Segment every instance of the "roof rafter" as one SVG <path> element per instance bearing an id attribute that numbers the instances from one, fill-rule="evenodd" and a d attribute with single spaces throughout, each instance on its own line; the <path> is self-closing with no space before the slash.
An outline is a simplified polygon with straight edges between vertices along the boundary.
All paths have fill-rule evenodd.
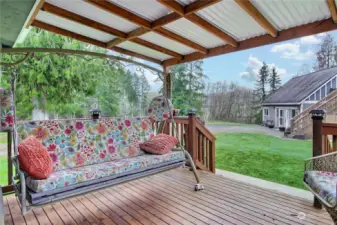
<path id="1" fill-rule="evenodd" d="M 277 29 L 272 25 L 252 3 L 248 0 L 235 0 L 236 3 L 253 18 L 260 26 L 264 28 L 267 33 L 273 37 L 276 37 L 278 33 Z"/>
<path id="2" fill-rule="evenodd" d="M 238 46 L 237 45 L 237 41 L 229 35 L 224 32 L 207 21 L 199 16 L 190 12 L 194 12 L 193 7 L 192 10 L 190 5 L 189 9 L 189 13 L 186 14 L 186 10 L 188 6 L 184 6 L 175 1 L 161 0 L 157 0 L 157 2 L 158 2 L 169 8 L 175 12 L 189 20 L 191 22 L 195 24 L 216 36 L 226 42 L 230 45 L 234 47 Z M 213 4 L 216 2 L 212 1 L 210 2 Z M 201 1 L 196 1 L 199 2 L 203 2 Z M 208 1 L 203 1 L 206 2 Z"/>
<path id="3" fill-rule="evenodd" d="M 27 29 L 29 28 L 35 19 L 39 11 L 45 2 L 45 0 L 40 0 L 37 5 L 29 19 L 29 20 L 25 27 Z"/>
<path id="4" fill-rule="evenodd" d="M 204 54 L 208 51 L 206 48 L 202 46 L 168 30 L 161 27 L 167 24 L 176 20 L 181 19 L 179 18 L 183 17 L 176 13 L 172 13 L 156 20 L 152 22 L 148 21 L 137 15 L 124 9 L 113 3 L 106 0 L 83 0 L 108 12 L 127 20 L 140 26 L 149 30 L 147 31 L 143 29 L 141 33 L 137 33 L 137 29 L 130 32 L 125 40 L 120 39 L 116 39 L 109 42 L 108 45 L 110 47 L 116 46 L 126 40 L 131 40 L 137 36 L 130 33 L 141 35 L 151 31 L 153 31 L 163 36 L 192 48 Z M 207 6 L 207 4 L 200 4 L 193 6 L 193 5 L 197 3 L 192 3 L 191 11 L 198 11 L 197 5 L 201 9 Z M 214 0 L 210 0 L 209 4 L 214 4 Z"/>
<path id="5" fill-rule="evenodd" d="M 75 22 L 101 31 L 115 36 L 120 37 L 112 41 L 112 42 L 116 40 L 124 40 L 132 36 L 137 36 L 147 28 L 142 28 L 133 33 L 129 34 L 100 23 L 79 15 L 66 10 L 46 2 L 41 8 L 41 10 L 45 11 L 54 15 L 70 20 Z M 182 55 L 180 54 L 160 46 L 154 44 L 145 40 L 139 41 L 129 40 L 146 47 L 172 56 L 181 59 Z M 113 47 L 108 42 L 107 44 L 107 48 Z"/>
<path id="6" fill-rule="evenodd" d="M 58 34 L 72 38 L 100 47 L 105 48 L 107 48 L 107 44 L 101 41 L 96 40 L 76 33 L 57 27 L 43 22 L 38 20 L 34 20 L 32 24 L 33 26 Z M 120 53 L 150 61 L 154 63 L 161 64 L 161 61 L 157 59 L 150 57 L 131 51 L 117 47 L 114 47 L 110 49 Z"/>
<path id="7" fill-rule="evenodd" d="M 311 23 L 295 27 L 280 31 L 278 36 L 274 38 L 268 34 L 252 38 L 239 42 L 239 46 L 237 48 L 233 48 L 227 45 L 225 45 L 209 49 L 208 54 L 192 53 L 184 56 L 183 60 L 171 59 L 164 60 L 162 64 L 165 66 L 170 66 L 182 63 L 190 62 L 192 61 L 210 57 L 229 53 L 239 51 L 271 44 L 289 40 L 315 34 L 331 31 L 337 29 L 337 25 L 330 18 L 324 20 Z"/>
<path id="8" fill-rule="evenodd" d="M 334 23 L 337 23 L 337 10 L 335 0 L 327 0 L 328 6 L 331 14 L 332 20 L 333 18 Z"/>

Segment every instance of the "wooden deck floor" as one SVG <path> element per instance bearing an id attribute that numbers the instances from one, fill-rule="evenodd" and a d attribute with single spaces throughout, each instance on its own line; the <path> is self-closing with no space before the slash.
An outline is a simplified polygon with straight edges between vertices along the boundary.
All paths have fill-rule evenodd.
<path id="1" fill-rule="evenodd" d="M 20 213 L 20 207 L 17 200 L 14 196 L 10 196 L 5 199 L 5 225 L 26 224 L 30 225 L 41 224 L 63 224 L 67 225 L 112 224 L 141 224 L 145 225 L 150 224 L 257 224 L 310 224 L 331 225 L 332 223 L 326 211 L 314 209 L 311 202 L 297 198 L 292 198 L 284 194 L 260 188 L 224 178 L 220 176 L 208 173 L 201 173 L 202 182 L 206 189 L 200 192 L 194 192 L 193 188 L 194 180 L 193 174 L 187 169 L 180 168 L 137 180 L 85 195 L 66 200 L 39 208 L 34 209 L 22 217 Z M 297 216 L 299 212 L 305 213 L 305 218 L 300 220 Z"/>

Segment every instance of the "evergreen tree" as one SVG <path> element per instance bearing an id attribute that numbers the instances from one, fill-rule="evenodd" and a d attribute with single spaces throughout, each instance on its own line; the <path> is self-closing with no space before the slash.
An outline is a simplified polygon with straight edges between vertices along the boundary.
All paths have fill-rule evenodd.
<path id="1" fill-rule="evenodd" d="M 278 73 L 277 72 L 275 67 L 273 67 L 271 72 L 269 80 L 270 88 L 270 94 L 273 94 L 276 90 L 280 88 L 281 84 L 281 79 Z"/>
<path id="2" fill-rule="evenodd" d="M 186 115 L 188 110 L 193 108 L 197 110 L 197 113 L 202 114 L 202 107 L 204 99 L 205 80 L 207 77 L 204 73 L 202 68 L 203 62 L 201 60 L 190 63 L 183 64 L 172 67 L 171 73 L 172 79 L 173 104 L 175 108 L 180 109 L 181 115 Z"/>
<path id="3" fill-rule="evenodd" d="M 141 92 L 140 99 L 140 109 L 142 114 L 145 115 L 147 114 L 147 110 L 149 106 L 148 95 L 151 88 L 151 87 L 144 73 L 142 73 L 140 77 L 140 94 Z"/>
<path id="4" fill-rule="evenodd" d="M 268 84 L 269 70 L 267 64 L 264 62 L 263 61 L 263 66 L 260 68 L 258 76 L 257 76 L 255 93 L 258 95 L 259 102 L 261 103 L 265 101 L 267 96 L 267 92 L 266 88 L 267 82 Z"/>

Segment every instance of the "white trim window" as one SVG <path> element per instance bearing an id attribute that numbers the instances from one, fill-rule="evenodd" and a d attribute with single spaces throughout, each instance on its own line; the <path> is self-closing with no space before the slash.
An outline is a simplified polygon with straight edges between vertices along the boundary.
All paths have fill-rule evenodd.
<path id="1" fill-rule="evenodd" d="M 264 116 L 268 116 L 269 112 L 268 108 L 264 108 Z"/>
<path id="2" fill-rule="evenodd" d="M 279 127 L 283 127 L 284 125 L 284 109 L 279 109 Z"/>

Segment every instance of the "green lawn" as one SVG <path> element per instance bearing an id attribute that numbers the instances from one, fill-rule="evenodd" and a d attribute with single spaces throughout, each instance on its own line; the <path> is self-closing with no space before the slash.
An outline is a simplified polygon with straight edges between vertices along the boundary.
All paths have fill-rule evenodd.
<path id="1" fill-rule="evenodd" d="M 304 160 L 311 157 L 312 141 L 291 140 L 287 140 L 261 134 L 231 133 L 218 133 L 216 142 L 216 168 L 230 171 L 279 183 L 303 189 L 302 179 L 304 170 Z"/>
<path id="2" fill-rule="evenodd" d="M 0 144 L 7 144 L 7 133 L 5 133 L 1 132 L 0 135 Z"/>
<path id="3" fill-rule="evenodd" d="M 0 185 L 6 185 L 8 184 L 7 177 L 7 157 L 5 156 L 0 156 Z"/>

